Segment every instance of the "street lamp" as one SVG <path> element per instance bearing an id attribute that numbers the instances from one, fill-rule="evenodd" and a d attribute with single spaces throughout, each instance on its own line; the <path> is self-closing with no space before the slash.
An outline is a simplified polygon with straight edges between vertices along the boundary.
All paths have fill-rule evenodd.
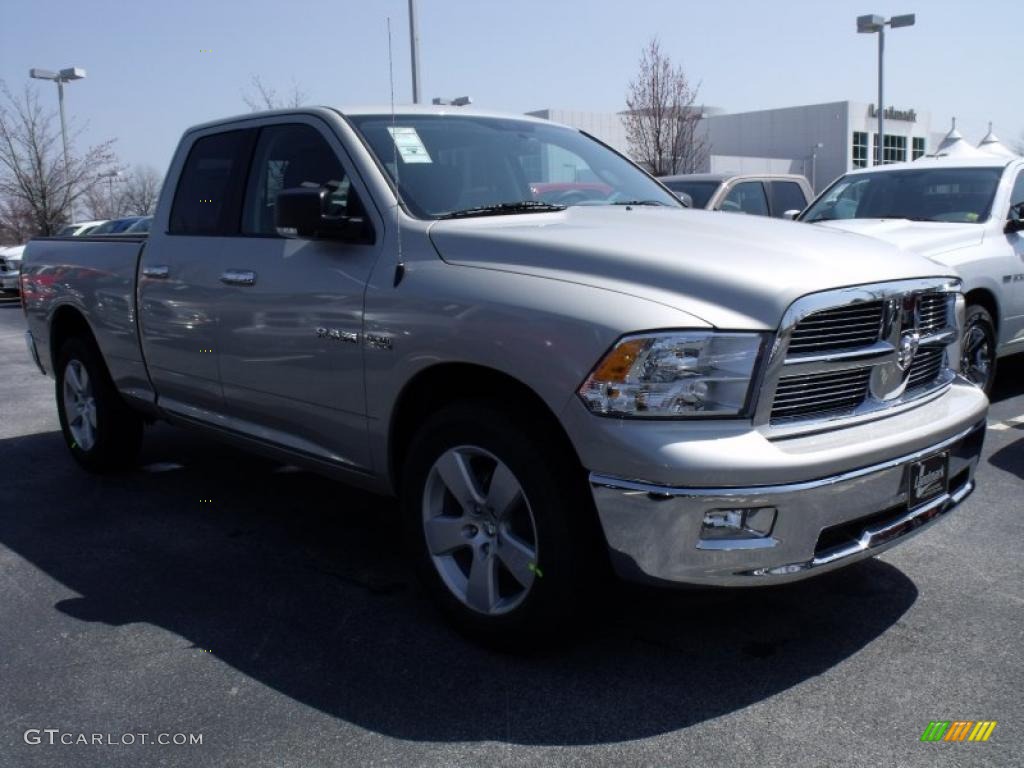
<path id="1" fill-rule="evenodd" d="M 68 145 L 64 105 L 64 92 L 63 87 L 64 83 L 86 78 L 86 73 L 84 69 L 76 67 L 62 69 L 58 72 L 33 67 L 29 72 L 30 78 L 57 82 L 63 147 L 65 177 L 68 185 L 68 194 L 71 199 L 71 187 Z M 74 205 L 72 201 L 71 219 L 74 220 Z"/>
<path id="2" fill-rule="evenodd" d="M 877 154 L 875 165 L 881 165 L 884 161 L 884 113 L 883 80 L 884 28 L 888 26 L 895 28 L 915 25 L 915 14 L 907 14 L 894 16 L 887 20 L 882 15 L 865 15 L 857 18 L 857 33 L 878 33 L 878 102 L 877 111 L 878 123 Z"/>
<path id="3" fill-rule="evenodd" d="M 811 183 L 812 191 L 816 193 L 816 162 L 818 150 L 824 148 L 824 144 L 821 142 L 817 142 L 812 146 L 811 163 Z"/>
<path id="4" fill-rule="evenodd" d="M 459 107 L 471 105 L 472 103 L 472 98 L 468 96 L 461 96 L 452 99 L 441 97 L 435 97 L 431 100 L 433 105 L 447 105 Z"/>
<path id="5" fill-rule="evenodd" d="M 112 189 L 114 180 L 120 176 L 120 172 L 117 170 L 112 170 L 107 172 L 98 174 L 96 178 L 100 179 L 105 178 L 108 180 L 108 201 L 110 206 L 111 218 L 116 217 L 118 213 L 115 209 Z"/>

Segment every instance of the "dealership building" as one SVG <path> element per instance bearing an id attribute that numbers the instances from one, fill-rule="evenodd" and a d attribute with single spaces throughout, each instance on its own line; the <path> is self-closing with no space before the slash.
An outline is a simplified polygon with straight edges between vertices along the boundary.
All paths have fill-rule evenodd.
<path id="1" fill-rule="evenodd" d="M 874 104 L 850 101 L 825 103 L 746 112 L 730 113 L 718 108 L 704 107 L 701 123 L 709 150 L 702 172 L 760 173 L 769 172 L 803 174 L 819 192 L 837 177 L 851 169 L 871 165 L 878 150 L 876 109 Z M 934 126 L 929 112 L 909 107 L 890 107 L 885 110 L 883 159 L 888 162 L 911 160 L 934 151 L 946 133 L 945 127 Z M 622 114 L 546 109 L 528 113 L 583 129 L 627 155 L 629 149 Z"/>

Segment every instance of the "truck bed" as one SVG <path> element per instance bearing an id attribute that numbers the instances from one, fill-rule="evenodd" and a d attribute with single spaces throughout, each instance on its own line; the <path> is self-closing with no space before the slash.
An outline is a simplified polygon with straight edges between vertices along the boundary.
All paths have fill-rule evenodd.
<path id="1" fill-rule="evenodd" d="M 140 346 L 137 326 L 136 285 L 139 260 L 147 239 L 146 234 L 35 238 L 26 247 L 22 267 L 24 290 L 23 300 L 29 329 L 37 346 L 41 366 L 47 374 L 53 375 L 53 353 L 50 342 L 50 333 L 62 310 L 76 309 L 88 322 L 116 383 L 130 392 L 141 394 L 149 388 Z"/>

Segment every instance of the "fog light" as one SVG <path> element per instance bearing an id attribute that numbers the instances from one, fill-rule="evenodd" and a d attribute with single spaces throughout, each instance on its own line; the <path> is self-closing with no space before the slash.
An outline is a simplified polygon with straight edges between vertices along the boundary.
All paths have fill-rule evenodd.
<path id="1" fill-rule="evenodd" d="M 704 517 L 700 538 L 706 540 L 727 539 L 749 539 L 769 537 L 778 511 L 773 506 L 749 509 L 718 509 L 707 512 Z"/>

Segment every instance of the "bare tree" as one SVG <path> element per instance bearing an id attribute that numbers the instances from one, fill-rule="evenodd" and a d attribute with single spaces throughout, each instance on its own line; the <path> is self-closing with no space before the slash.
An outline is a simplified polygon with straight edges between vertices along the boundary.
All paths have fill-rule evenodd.
<path id="1" fill-rule="evenodd" d="M 77 155 L 73 146 L 77 133 L 72 135 L 68 169 L 64 164 L 59 132 L 53 113 L 44 113 L 35 90 L 27 84 L 21 96 L 15 97 L 4 82 L 0 80 L 0 199 L 3 212 L 14 211 L 31 217 L 33 234 L 51 235 L 70 219 L 74 202 L 85 195 L 92 184 L 99 169 L 110 166 L 114 159 L 111 140 L 89 148 L 83 155 Z"/>
<path id="2" fill-rule="evenodd" d="M 14 199 L 0 200 L 0 245 L 16 245 L 26 243 L 36 232 L 31 210 L 22 200 Z"/>
<path id="3" fill-rule="evenodd" d="M 79 208 L 84 210 L 84 219 L 103 220 L 120 218 L 125 215 L 123 205 L 122 183 L 108 178 L 97 178 L 86 189 L 79 204 Z"/>
<path id="4" fill-rule="evenodd" d="M 692 86 L 682 67 L 674 67 L 669 56 L 662 52 L 658 38 L 653 38 L 641 54 L 638 76 L 629 83 L 626 98 L 627 111 L 623 115 L 629 144 L 635 159 L 644 165 L 655 175 L 695 172 L 701 170 L 709 151 L 706 136 L 701 129 L 702 108 L 696 106 L 700 85 Z"/>
<path id="5" fill-rule="evenodd" d="M 162 186 L 162 176 L 156 169 L 148 165 L 140 165 L 133 168 L 126 176 L 122 192 L 122 209 L 126 215 L 151 215 L 154 211 Z"/>
<path id="6" fill-rule="evenodd" d="M 296 108 L 304 105 L 308 99 L 308 94 L 301 90 L 293 79 L 290 91 L 285 95 L 279 96 L 276 90 L 264 84 L 258 75 L 253 75 L 250 79 L 250 83 L 255 92 L 243 91 L 242 99 L 252 112 L 286 108 Z"/>

